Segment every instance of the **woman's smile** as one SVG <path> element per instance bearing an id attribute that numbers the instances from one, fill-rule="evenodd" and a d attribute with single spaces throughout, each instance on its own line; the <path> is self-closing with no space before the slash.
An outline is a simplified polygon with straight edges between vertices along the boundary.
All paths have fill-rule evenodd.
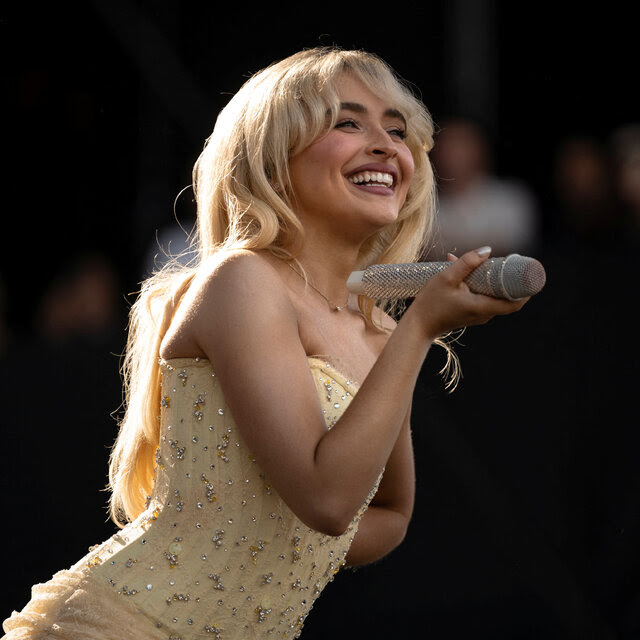
<path id="1" fill-rule="evenodd" d="M 385 165 L 371 164 L 356 169 L 354 173 L 348 176 L 348 180 L 355 185 L 377 194 L 386 195 L 392 195 L 396 179 L 397 173 L 396 169 Z"/>

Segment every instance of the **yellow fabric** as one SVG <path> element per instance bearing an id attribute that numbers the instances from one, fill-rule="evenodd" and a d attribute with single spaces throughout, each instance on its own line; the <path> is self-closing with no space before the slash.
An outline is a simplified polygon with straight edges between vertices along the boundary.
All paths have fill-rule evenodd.
<path id="1" fill-rule="evenodd" d="M 273 490 L 236 428 L 210 363 L 203 359 L 175 359 L 162 364 L 161 440 L 156 457 L 156 485 L 147 510 L 133 523 L 95 549 L 68 571 L 58 573 L 50 583 L 34 586 L 32 602 L 4 622 L 7 640 L 44 638 L 72 640 L 136 638 L 186 640 L 196 638 L 226 640 L 298 637 L 304 620 L 319 593 L 341 568 L 360 519 L 376 487 L 343 536 L 326 536 L 305 526 Z M 358 388 L 322 359 L 308 358 L 328 429 L 340 418 Z M 287 397 L 273 398 L 284 405 Z"/>

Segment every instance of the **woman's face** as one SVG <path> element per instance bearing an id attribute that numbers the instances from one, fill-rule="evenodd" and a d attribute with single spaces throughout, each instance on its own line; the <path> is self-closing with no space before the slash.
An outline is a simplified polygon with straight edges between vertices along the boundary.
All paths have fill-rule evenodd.
<path id="1" fill-rule="evenodd" d="M 345 74 L 337 82 L 337 92 L 341 105 L 339 116 L 335 127 L 290 160 L 290 176 L 294 207 L 307 231 L 330 229 L 344 237 L 350 234 L 361 240 L 396 220 L 407 194 L 414 170 L 413 156 L 405 143 L 406 123 L 403 114 L 385 99 L 373 94 L 358 78 Z"/>

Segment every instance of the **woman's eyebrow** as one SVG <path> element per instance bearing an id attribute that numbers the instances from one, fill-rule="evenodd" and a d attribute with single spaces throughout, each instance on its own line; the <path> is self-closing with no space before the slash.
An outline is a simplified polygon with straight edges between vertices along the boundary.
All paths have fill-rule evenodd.
<path id="1" fill-rule="evenodd" d="M 366 107 L 362 103 L 348 102 L 343 102 L 339 105 L 341 109 L 348 110 L 358 113 L 366 114 L 368 111 Z M 383 115 L 387 117 L 398 118 L 406 125 L 406 119 L 402 113 L 398 110 L 394 108 L 389 108 L 385 110 Z"/>

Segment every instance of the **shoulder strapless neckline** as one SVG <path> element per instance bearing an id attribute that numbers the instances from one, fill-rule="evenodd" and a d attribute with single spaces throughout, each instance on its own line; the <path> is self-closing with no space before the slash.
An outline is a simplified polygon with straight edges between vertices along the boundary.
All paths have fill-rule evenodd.
<path id="1" fill-rule="evenodd" d="M 349 386 L 357 391 L 361 383 L 355 380 L 335 365 L 332 358 L 328 356 L 316 355 L 309 355 L 307 360 L 311 369 L 321 369 L 332 375 L 343 386 Z M 212 366 L 208 358 L 196 356 L 180 356 L 182 357 L 160 358 L 160 365 L 175 368 L 184 368 L 190 366 Z"/>

